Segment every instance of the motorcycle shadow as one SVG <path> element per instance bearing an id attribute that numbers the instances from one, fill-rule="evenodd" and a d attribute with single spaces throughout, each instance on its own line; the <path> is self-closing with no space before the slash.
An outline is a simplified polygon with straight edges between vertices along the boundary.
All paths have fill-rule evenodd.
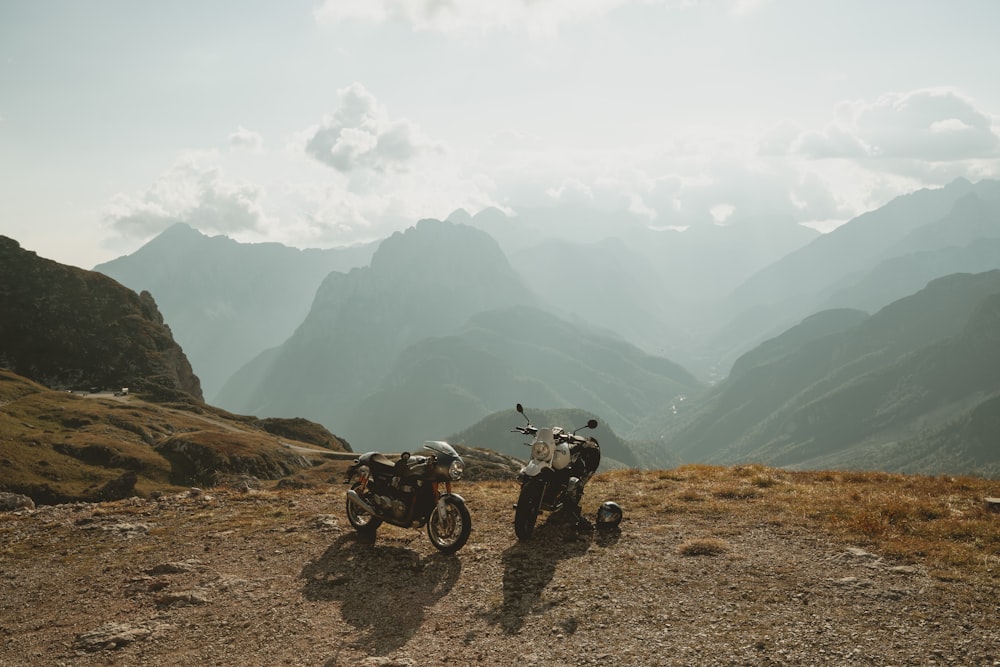
<path id="1" fill-rule="evenodd" d="M 457 556 L 440 554 L 423 555 L 404 547 L 376 546 L 362 536 L 346 534 L 339 537 L 321 556 L 305 565 L 299 576 L 304 580 L 303 593 L 308 600 L 339 602 L 342 619 L 362 634 L 353 644 L 373 655 L 388 655 L 404 645 L 422 625 L 427 608 L 449 592 L 460 576 L 461 564 Z"/>
<path id="2" fill-rule="evenodd" d="M 593 544 L 593 534 L 576 531 L 574 527 L 575 519 L 560 511 L 549 516 L 545 522 L 537 526 L 530 541 L 516 542 L 502 553 L 502 561 L 504 565 L 502 606 L 491 614 L 491 621 L 498 624 L 509 634 L 517 634 L 530 614 L 542 612 L 549 608 L 564 603 L 567 598 L 557 598 L 542 602 L 542 593 L 553 578 L 559 561 L 583 556 Z M 579 576 L 587 576 L 587 572 L 581 572 Z"/>

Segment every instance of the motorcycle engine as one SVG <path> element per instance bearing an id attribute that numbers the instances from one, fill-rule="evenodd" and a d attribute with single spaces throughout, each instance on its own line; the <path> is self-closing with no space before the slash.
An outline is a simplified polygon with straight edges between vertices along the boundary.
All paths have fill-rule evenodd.
<path id="1" fill-rule="evenodd" d="M 406 504 L 400 499 L 392 497 L 388 495 L 382 495 L 374 494 L 371 499 L 376 508 L 385 513 L 390 514 L 397 518 L 402 518 L 406 512 Z"/>

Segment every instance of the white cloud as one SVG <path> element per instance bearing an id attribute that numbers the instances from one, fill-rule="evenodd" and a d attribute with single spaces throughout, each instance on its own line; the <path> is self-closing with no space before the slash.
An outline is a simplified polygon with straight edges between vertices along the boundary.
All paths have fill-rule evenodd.
<path id="1" fill-rule="evenodd" d="M 263 137 L 259 133 L 251 131 L 241 125 L 237 130 L 228 136 L 228 142 L 231 147 L 247 150 L 253 153 L 259 153 L 263 151 Z"/>
<path id="2" fill-rule="evenodd" d="M 808 222 L 825 229 L 867 210 L 880 206 L 895 196 L 924 187 L 942 186 L 960 176 L 974 181 L 1000 177 L 1000 123 L 978 108 L 975 101 L 954 89 L 934 88 L 882 95 L 876 99 L 842 102 L 835 107 L 832 120 L 822 129 L 804 129 L 790 122 L 777 123 L 758 143 L 758 155 L 763 158 L 783 162 L 798 173 L 798 185 L 790 185 L 790 198 Z"/>
<path id="3" fill-rule="evenodd" d="M 590 187 L 574 178 L 566 179 L 557 187 L 547 188 L 546 193 L 554 200 L 566 203 L 572 202 L 581 203 L 591 203 L 595 197 Z"/>
<path id="4" fill-rule="evenodd" d="M 282 194 L 282 232 L 286 237 L 291 229 L 315 244 L 335 245 L 382 238 L 425 217 L 443 218 L 459 207 L 475 211 L 498 204 L 494 198 L 495 184 L 478 166 L 462 160 L 442 143 L 432 140 L 416 123 L 404 118 L 393 118 L 375 96 L 360 83 L 356 82 L 337 91 L 338 107 L 318 124 L 299 132 L 293 141 L 293 149 L 310 158 L 311 164 L 330 167 L 310 180 L 287 186 Z M 285 156 L 294 159 L 291 149 Z"/>
<path id="5" fill-rule="evenodd" d="M 799 153 L 811 159 L 845 158 L 850 159 L 860 159 L 870 156 L 870 147 L 848 129 L 838 124 L 831 124 L 821 131 L 810 130 L 802 133 L 795 144 L 789 146 L 791 152 Z"/>
<path id="6" fill-rule="evenodd" d="M 459 207 L 474 211 L 497 205 L 491 194 L 494 186 L 486 177 L 461 173 L 461 169 L 441 162 L 437 169 L 389 174 L 359 182 L 355 179 L 335 179 L 324 182 L 301 183 L 287 188 L 281 224 L 271 231 L 271 238 L 299 247 L 314 246 L 326 247 L 380 239 L 416 223 L 420 218 L 443 218 Z"/>
<path id="7" fill-rule="evenodd" d="M 628 212 L 640 218 L 644 218 L 651 222 L 657 219 L 657 211 L 646 204 L 642 197 L 635 193 L 630 193 L 628 196 L 629 203 L 627 209 Z"/>
<path id="8" fill-rule="evenodd" d="M 337 91 L 340 106 L 334 113 L 326 115 L 320 124 L 304 131 L 305 153 L 344 174 L 360 170 L 370 170 L 383 173 L 408 170 L 414 161 L 424 155 L 443 152 L 443 147 L 429 140 L 415 124 L 406 119 L 390 119 L 386 110 L 370 92 L 359 82 Z"/>
<path id="9" fill-rule="evenodd" d="M 768 130 L 760 140 L 757 151 L 760 155 L 769 156 L 781 156 L 790 153 L 803 132 L 799 126 L 791 121 L 785 120 Z"/>
<path id="10" fill-rule="evenodd" d="M 698 0 L 465 0 L 459 2 L 453 0 L 326 0 L 314 13 L 314 18 L 320 25 L 333 25 L 354 20 L 379 23 L 390 20 L 401 20 L 411 25 L 414 30 L 447 33 L 471 32 L 482 33 L 498 30 L 516 30 L 535 35 L 551 34 L 557 32 L 561 26 L 599 18 L 627 5 L 657 5 L 684 7 L 698 4 Z M 744 14 L 754 10 L 766 0 L 732 0 L 732 14 Z"/>
<path id="11" fill-rule="evenodd" d="M 996 155 L 999 142 L 988 116 L 975 108 L 973 102 L 953 91 L 945 89 L 928 89 L 902 94 L 890 94 L 882 96 L 875 103 L 858 105 L 854 110 L 852 127 L 857 136 L 870 147 L 870 152 L 873 156 L 912 158 L 933 161 L 945 161 Z"/>
<path id="12" fill-rule="evenodd" d="M 262 229 L 267 219 L 262 206 L 263 189 L 256 185 L 224 181 L 221 169 L 213 164 L 204 164 L 205 160 L 214 161 L 214 153 L 185 154 L 147 189 L 136 197 L 118 193 L 106 206 L 103 215 L 104 222 L 121 235 L 131 238 L 147 238 L 158 233 L 177 222 L 185 222 L 204 232 L 229 234 Z"/>
<path id="13" fill-rule="evenodd" d="M 970 125 L 956 118 L 947 119 L 933 122 L 930 127 L 931 132 L 951 132 L 964 131 L 973 129 Z"/>
<path id="14" fill-rule="evenodd" d="M 709 210 L 710 215 L 715 223 L 721 225 L 725 223 L 732 215 L 736 211 L 735 207 L 729 204 L 723 203 L 711 207 Z"/>
<path id="15" fill-rule="evenodd" d="M 223 175 L 220 157 L 209 153 L 180 160 L 139 196 L 117 196 L 107 208 L 106 220 L 123 236 L 150 236 L 179 220 L 242 240 L 272 240 L 299 247 L 325 247 L 382 238 L 425 217 L 443 218 L 459 207 L 474 213 L 492 205 L 509 212 L 568 207 L 584 208 L 616 224 L 623 219 L 675 230 L 709 224 L 806 224 L 827 230 L 898 195 L 920 187 L 943 184 L 961 175 L 974 179 L 997 176 L 997 160 L 967 158 L 997 150 L 990 120 L 970 101 L 950 91 L 921 91 L 838 105 L 828 126 L 813 130 L 788 121 L 755 138 L 710 127 L 685 127 L 675 135 L 652 136 L 640 146 L 623 145 L 615 149 L 560 146 L 552 141 L 515 130 L 502 131 L 479 147 L 460 154 L 428 136 L 413 120 L 394 117 L 362 83 L 355 83 L 338 90 L 337 109 L 296 136 L 295 150 L 267 158 L 274 180 L 258 187 Z M 228 137 L 232 146 L 263 146 L 263 137 L 242 127 Z M 261 166 L 244 158 L 227 165 L 227 172 L 238 173 Z"/>
<path id="16" fill-rule="evenodd" d="M 901 159 L 943 162 L 1000 156 L 1000 137 L 989 115 L 977 109 L 973 101 L 951 89 L 922 89 L 904 93 L 892 93 L 881 96 L 873 102 L 862 101 L 846 102 L 838 106 L 834 120 L 824 130 L 803 132 L 795 142 L 779 130 L 763 145 L 771 149 L 784 148 L 811 158 Z"/>
<path id="17" fill-rule="evenodd" d="M 748 15 L 758 11 L 765 5 L 768 4 L 769 0 L 733 0 L 732 7 L 730 11 L 733 15 L 740 16 Z"/>

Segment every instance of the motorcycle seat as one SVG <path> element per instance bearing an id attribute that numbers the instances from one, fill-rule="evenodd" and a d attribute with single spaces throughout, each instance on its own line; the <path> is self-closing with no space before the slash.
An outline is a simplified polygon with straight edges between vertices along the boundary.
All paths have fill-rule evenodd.
<path id="1" fill-rule="evenodd" d="M 371 455 L 368 460 L 370 465 L 381 469 L 385 472 L 390 472 L 396 475 L 407 477 L 418 475 L 422 467 L 427 461 L 429 457 L 417 455 L 411 456 L 405 461 L 405 465 L 401 459 L 394 460 L 379 452 Z"/>
<path id="2" fill-rule="evenodd" d="M 369 461 L 374 464 L 381 467 L 390 468 L 394 468 L 395 462 L 391 460 L 382 453 L 375 453 L 370 457 Z"/>

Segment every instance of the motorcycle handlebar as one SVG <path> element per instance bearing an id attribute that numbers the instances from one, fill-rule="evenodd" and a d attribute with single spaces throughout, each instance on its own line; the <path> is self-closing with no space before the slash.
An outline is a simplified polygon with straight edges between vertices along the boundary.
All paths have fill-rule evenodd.
<path id="1" fill-rule="evenodd" d="M 555 441 L 558 442 L 579 443 L 583 443 L 587 441 L 587 438 L 571 433 L 563 432 L 555 433 Z M 538 430 L 537 427 L 531 426 L 518 426 L 511 430 L 525 435 L 536 435 Z"/>

